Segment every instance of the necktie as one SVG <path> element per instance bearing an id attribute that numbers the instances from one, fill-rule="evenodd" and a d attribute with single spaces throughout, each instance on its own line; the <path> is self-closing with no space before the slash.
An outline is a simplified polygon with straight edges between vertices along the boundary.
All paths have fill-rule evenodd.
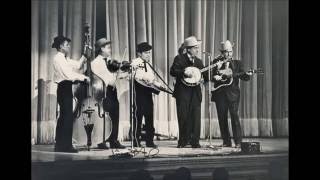
<path id="1" fill-rule="evenodd" d="M 191 64 L 193 65 L 194 63 L 194 58 L 192 56 L 190 59 Z"/>
<path id="2" fill-rule="evenodd" d="M 144 60 L 144 67 L 146 73 L 147 71 L 146 60 L 145 62 Z"/>

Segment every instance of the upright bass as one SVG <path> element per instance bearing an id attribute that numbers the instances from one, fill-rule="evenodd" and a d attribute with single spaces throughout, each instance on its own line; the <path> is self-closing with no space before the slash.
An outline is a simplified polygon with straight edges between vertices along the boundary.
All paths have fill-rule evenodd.
<path id="1" fill-rule="evenodd" d="M 93 98 L 92 82 L 92 78 L 91 63 L 93 51 L 92 52 L 89 29 L 90 28 L 88 24 L 86 24 L 84 28 L 84 52 L 83 52 L 87 59 L 85 75 L 89 77 L 91 81 L 89 82 L 80 82 L 76 89 L 74 93 L 77 100 L 77 103 L 75 107 L 74 113 L 74 117 L 76 118 L 80 118 L 83 120 L 84 126 L 87 136 L 87 145 L 89 151 L 92 144 L 91 139 L 91 134 L 94 126 L 92 118 L 92 113 L 97 113 L 98 109 L 97 110 L 98 103 L 94 97 Z"/>

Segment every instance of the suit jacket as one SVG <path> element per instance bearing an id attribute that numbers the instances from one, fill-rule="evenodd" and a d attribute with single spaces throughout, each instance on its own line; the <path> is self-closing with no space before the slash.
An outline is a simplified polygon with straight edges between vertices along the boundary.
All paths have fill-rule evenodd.
<path id="1" fill-rule="evenodd" d="M 202 62 L 199 58 L 195 57 L 193 65 L 192 63 L 187 55 L 188 54 L 179 54 L 181 55 L 177 55 L 174 59 L 174 61 L 170 69 L 170 75 L 176 78 L 176 83 L 174 86 L 174 90 L 173 95 L 177 100 L 180 99 L 190 100 L 192 96 L 193 91 L 196 91 L 197 98 L 201 103 L 202 99 L 201 89 L 200 85 L 199 85 L 192 87 L 184 85 L 181 81 L 183 77 L 185 68 L 191 66 L 198 67 L 196 68 L 202 69 L 204 66 Z M 205 81 L 208 81 L 208 78 L 207 74 L 203 76 Z"/>
<path id="2" fill-rule="evenodd" d="M 239 79 L 246 81 L 250 80 L 250 76 L 244 73 L 243 66 L 242 62 L 239 60 L 231 60 L 229 67 L 232 69 L 233 75 L 233 81 L 231 85 L 222 87 L 217 90 L 212 92 L 211 102 L 212 101 L 216 101 L 214 100 L 220 97 L 224 97 L 224 93 L 229 101 L 238 101 L 240 100 L 240 96 Z M 214 76 L 217 73 L 213 73 Z"/>

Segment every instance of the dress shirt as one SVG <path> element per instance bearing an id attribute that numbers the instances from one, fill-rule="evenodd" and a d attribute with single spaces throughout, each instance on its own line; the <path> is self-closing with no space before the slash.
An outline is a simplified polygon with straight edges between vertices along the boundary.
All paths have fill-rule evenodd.
<path id="1" fill-rule="evenodd" d="M 117 74 L 118 73 L 111 73 L 108 69 L 106 63 L 106 61 L 102 55 L 98 55 L 91 63 L 91 66 L 92 72 L 103 80 L 106 86 L 110 85 L 111 86 L 115 87 L 116 86 Z"/>
<path id="2" fill-rule="evenodd" d="M 194 57 L 193 57 L 188 53 L 187 52 L 188 59 L 189 57 L 190 63 L 191 61 L 193 65 L 194 63 Z"/>
<path id="3" fill-rule="evenodd" d="M 144 67 L 144 60 L 143 60 L 139 57 L 140 58 L 133 59 L 131 64 L 134 69 L 136 69 L 136 73 L 135 78 L 139 80 L 143 80 L 149 82 L 154 82 L 152 81 L 156 78 L 155 77 L 154 73 L 149 63 L 146 63 L 147 71 L 146 70 Z"/>
<path id="4" fill-rule="evenodd" d="M 54 73 L 54 82 L 59 83 L 62 81 L 66 80 L 73 81 L 71 82 L 78 80 L 83 82 L 86 77 L 86 76 L 76 71 L 79 71 L 81 67 L 81 65 L 80 61 L 73 60 L 69 58 L 66 58 L 64 54 L 60 52 L 58 52 L 54 57 L 53 61 Z"/>

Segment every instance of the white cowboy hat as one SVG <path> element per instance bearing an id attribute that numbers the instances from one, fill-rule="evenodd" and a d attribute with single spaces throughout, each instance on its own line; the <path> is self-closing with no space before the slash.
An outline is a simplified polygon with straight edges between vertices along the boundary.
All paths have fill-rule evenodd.
<path id="1" fill-rule="evenodd" d="M 195 46 L 201 44 L 201 41 L 196 39 L 196 37 L 195 36 L 191 36 L 187 38 L 183 41 L 185 42 L 182 44 L 186 47 L 190 47 Z"/>
<path id="2" fill-rule="evenodd" d="M 228 40 L 224 41 L 226 42 L 221 42 L 221 47 L 220 51 L 233 51 L 234 42 L 232 45 L 231 42 Z"/>

